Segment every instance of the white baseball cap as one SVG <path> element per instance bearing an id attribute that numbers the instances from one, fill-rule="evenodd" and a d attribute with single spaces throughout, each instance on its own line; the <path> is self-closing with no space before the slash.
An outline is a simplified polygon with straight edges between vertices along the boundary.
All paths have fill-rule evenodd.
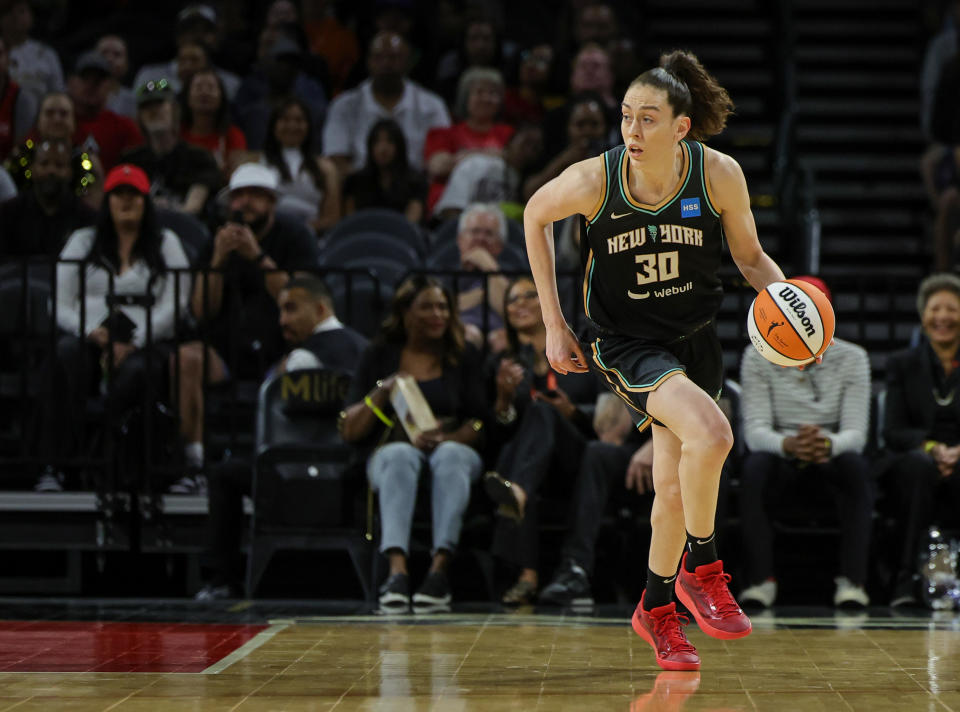
<path id="1" fill-rule="evenodd" d="M 279 183 L 277 172 L 271 167 L 252 162 L 239 165 L 231 175 L 228 188 L 228 192 L 251 187 L 263 189 L 276 196 Z"/>

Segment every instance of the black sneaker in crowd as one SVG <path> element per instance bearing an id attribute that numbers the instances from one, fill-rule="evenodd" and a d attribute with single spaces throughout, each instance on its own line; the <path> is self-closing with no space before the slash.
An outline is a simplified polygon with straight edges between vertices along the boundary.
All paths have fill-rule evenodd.
<path id="1" fill-rule="evenodd" d="M 558 571 L 553 579 L 540 593 L 538 602 L 546 605 L 569 606 L 587 606 L 593 604 L 592 590 L 589 579 L 584 569 L 571 560 L 567 560 Z"/>
<path id="2" fill-rule="evenodd" d="M 445 573 L 438 571 L 431 571 L 427 576 L 421 586 L 413 595 L 413 603 L 415 607 L 442 607 L 449 606 L 452 600 L 449 584 Z"/>
<path id="3" fill-rule="evenodd" d="M 379 602 L 382 609 L 396 612 L 409 609 L 410 604 L 409 583 L 409 579 L 407 574 L 397 573 L 389 576 L 379 589 Z"/>
<path id="4" fill-rule="evenodd" d="M 918 594 L 919 588 L 919 576 L 909 573 L 905 574 L 901 573 L 896 580 L 893 595 L 891 599 L 890 606 L 894 608 L 912 608 L 921 607 L 921 600 Z"/>

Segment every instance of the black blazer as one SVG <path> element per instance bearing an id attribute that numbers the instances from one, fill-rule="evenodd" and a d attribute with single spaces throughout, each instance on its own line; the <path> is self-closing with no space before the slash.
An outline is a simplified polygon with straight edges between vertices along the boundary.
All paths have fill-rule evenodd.
<path id="1" fill-rule="evenodd" d="M 320 360 L 323 368 L 344 372 L 352 376 L 356 370 L 362 354 L 369 342 L 363 335 L 349 327 L 345 327 L 312 334 L 298 347 L 308 350 Z"/>
<path id="2" fill-rule="evenodd" d="M 933 393 L 935 381 L 931 359 L 930 346 L 925 342 L 916 347 L 891 354 L 888 360 L 886 374 L 886 396 L 883 432 L 887 447 L 895 451 L 905 451 L 919 447 L 928 437 L 933 427 L 937 405 Z M 960 392 L 952 403 L 960 423 Z M 956 439 L 960 443 L 960 432 Z"/>

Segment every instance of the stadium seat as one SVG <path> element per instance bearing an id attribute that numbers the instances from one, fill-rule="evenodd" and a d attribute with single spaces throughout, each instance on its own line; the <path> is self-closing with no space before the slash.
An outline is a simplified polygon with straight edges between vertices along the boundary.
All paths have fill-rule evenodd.
<path id="1" fill-rule="evenodd" d="M 247 577 L 247 596 L 252 597 L 274 552 L 285 549 L 314 550 L 345 550 L 349 555 L 367 600 L 372 600 L 371 568 L 372 544 L 364 535 L 362 514 L 351 506 L 358 500 L 343 473 L 352 452 L 339 436 L 337 418 L 343 404 L 350 378 L 346 374 L 324 369 L 312 369 L 277 375 L 263 384 L 258 399 L 256 434 L 256 454 L 252 495 L 254 510 L 251 525 Z"/>
<path id="2" fill-rule="evenodd" d="M 370 339 L 377 335 L 383 320 L 387 314 L 394 290 L 392 285 L 380 281 L 370 275 L 355 275 L 349 280 L 342 274 L 330 273 L 325 279 L 331 291 L 338 318 Z"/>
<path id="3" fill-rule="evenodd" d="M 378 233 L 402 242 L 413 248 L 422 257 L 427 254 L 427 242 L 421 230 L 413 225 L 401 214 L 392 210 L 369 208 L 352 214 L 342 219 L 324 236 L 325 244 L 329 246 L 344 240 L 349 240 L 358 234 L 367 233 Z"/>

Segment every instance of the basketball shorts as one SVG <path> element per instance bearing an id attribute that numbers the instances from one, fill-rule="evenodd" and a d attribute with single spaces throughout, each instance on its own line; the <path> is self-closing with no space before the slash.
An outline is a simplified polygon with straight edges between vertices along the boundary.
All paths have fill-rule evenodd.
<path id="1" fill-rule="evenodd" d="M 661 425 L 646 412 L 647 396 L 667 379 L 682 373 L 715 400 L 719 398 L 723 382 L 723 364 L 722 353 L 714 321 L 709 321 L 687 336 L 665 344 L 647 343 L 633 337 L 602 331 L 588 344 L 586 354 L 593 368 L 610 390 L 625 402 L 638 430 L 644 430 L 651 424 Z"/>

